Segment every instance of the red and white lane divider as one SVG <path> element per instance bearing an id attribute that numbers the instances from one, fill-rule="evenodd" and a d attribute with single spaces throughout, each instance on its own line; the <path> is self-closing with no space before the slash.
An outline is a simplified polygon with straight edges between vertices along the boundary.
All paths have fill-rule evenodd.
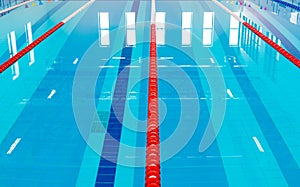
<path id="1" fill-rule="evenodd" d="M 151 31 L 150 54 L 149 74 L 148 93 L 148 107 L 147 138 L 146 161 L 146 182 L 145 186 L 160 186 L 160 144 L 159 133 L 158 110 L 158 87 L 157 68 L 156 45 L 156 29 L 155 24 L 151 24 Z"/>
<path id="2" fill-rule="evenodd" d="M 0 14 L 8 12 L 19 7 L 27 4 L 34 1 L 35 0 L 28 0 L 30 1 L 25 1 L 23 2 L 8 8 L 0 11 Z"/>
<path id="3" fill-rule="evenodd" d="M 156 41 L 156 36 L 155 13 L 155 0 L 152 0 L 151 23 L 150 55 L 149 72 L 148 95 L 148 111 L 147 132 L 147 136 L 146 159 L 146 172 L 145 187 L 161 187 L 160 174 L 160 143 L 159 132 L 158 97 L 158 87 L 157 64 Z"/>
<path id="4" fill-rule="evenodd" d="M 74 17 L 79 13 L 85 9 L 92 4 L 95 0 L 91 0 L 85 4 L 77 10 L 63 20 L 46 32 L 45 33 L 30 44 L 24 48 L 8 60 L 1 65 L 0 66 L 0 73 L 4 72 L 7 69 L 16 62 L 22 57 L 30 51 L 56 31 L 60 28 L 66 23 Z"/>
<path id="5" fill-rule="evenodd" d="M 259 37 L 276 50 L 290 61 L 299 68 L 300 68 L 300 60 L 298 59 L 283 48 L 273 41 L 266 36 L 258 30 L 242 19 L 229 10 L 228 8 L 221 3 L 216 0 L 212 0 L 212 1 L 224 10 L 230 14 L 240 22 L 246 27 Z"/>

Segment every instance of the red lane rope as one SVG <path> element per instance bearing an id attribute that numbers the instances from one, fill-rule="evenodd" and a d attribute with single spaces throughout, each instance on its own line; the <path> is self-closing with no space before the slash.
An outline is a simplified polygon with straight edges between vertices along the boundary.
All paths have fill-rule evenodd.
<path id="1" fill-rule="evenodd" d="M 280 53 L 294 64 L 299 68 L 300 68 L 300 60 L 298 59 L 287 51 L 280 46 L 276 43 L 274 42 L 262 33 L 248 23 L 247 22 L 243 22 L 244 27 L 245 26 L 258 36 L 272 47 Z"/>
<path id="2" fill-rule="evenodd" d="M 64 22 L 60 22 L 45 33 L 30 44 L 16 54 L 11 58 L 5 62 L 1 65 L 0 66 L 0 73 L 2 73 L 4 71 L 19 60 L 21 58 L 35 47 L 47 38 L 61 27 L 64 25 Z"/>
<path id="3" fill-rule="evenodd" d="M 149 74 L 148 95 L 148 113 L 147 132 L 147 136 L 146 159 L 146 172 L 145 187 L 153 187 L 157 186 L 158 187 L 161 185 L 160 176 L 160 143 L 159 134 L 158 111 L 158 88 L 157 65 L 156 41 L 156 28 L 155 24 L 151 24 L 151 31 L 150 54 Z"/>

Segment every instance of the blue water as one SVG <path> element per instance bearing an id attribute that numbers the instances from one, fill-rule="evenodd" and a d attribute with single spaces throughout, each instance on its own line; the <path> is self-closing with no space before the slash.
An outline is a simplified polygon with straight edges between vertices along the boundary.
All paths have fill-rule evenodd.
<path id="1" fill-rule="evenodd" d="M 145 175 L 145 150 L 146 140 L 145 131 L 147 114 L 150 14 L 151 3 L 147 1 L 97 1 L 34 49 L 36 62 L 29 67 L 28 55 L 19 60 L 20 74 L 16 80 L 12 80 L 11 68 L 0 75 L 0 170 L 0 186 L 143 186 Z M 159 87 L 159 112 L 161 147 L 161 186 L 281 186 L 299 186 L 300 170 L 299 134 L 300 130 L 298 114 L 300 103 L 299 69 L 241 25 L 236 28 L 238 32 L 238 45 L 230 45 L 230 15 L 211 1 L 156 1 L 157 12 L 166 12 L 165 44 L 157 47 Z M 0 57 L 1 63 L 9 58 L 7 35 L 11 30 L 16 32 L 18 50 L 26 45 L 24 26 L 28 21 L 32 21 L 33 37 L 36 38 L 84 4 L 86 1 L 62 1 L 20 8 L 0 17 Z M 250 10 L 230 2 L 221 2 L 227 7 L 249 21 L 255 27 L 261 26 L 263 33 L 272 36 L 276 42 L 281 41 L 284 48 L 297 56 L 300 45 L 300 35 L 293 31 L 299 27 L 288 22 L 277 21 L 270 12 L 254 8 Z M 98 12 L 109 12 L 110 46 L 99 46 Z M 135 12 L 137 21 L 135 29 L 136 46 L 127 46 L 125 12 Z M 182 45 L 181 12 L 192 12 L 191 37 L 191 45 Z M 213 29 L 203 28 L 203 12 L 214 12 Z M 204 47 L 202 35 L 208 31 L 212 32 L 212 43 Z M 47 98 L 54 89 L 53 97 Z M 17 139 L 17 145 L 12 146 Z"/>

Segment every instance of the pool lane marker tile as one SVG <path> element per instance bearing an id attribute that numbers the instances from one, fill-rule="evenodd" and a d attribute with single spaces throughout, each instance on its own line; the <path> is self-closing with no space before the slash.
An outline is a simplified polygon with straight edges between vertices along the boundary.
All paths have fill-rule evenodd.
<path id="1" fill-rule="evenodd" d="M 257 138 L 258 137 L 253 136 L 252 138 L 254 141 L 259 151 L 263 153 L 264 151 L 264 150 L 261 144 Z"/>
<path id="2" fill-rule="evenodd" d="M 47 98 L 50 99 L 51 99 L 56 92 L 56 90 L 52 89 L 50 93 Z"/>
<path id="3" fill-rule="evenodd" d="M 234 98 L 234 97 L 230 89 L 227 89 L 227 94 L 228 94 L 230 98 Z"/>
<path id="4" fill-rule="evenodd" d="M 11 154 L 21 140 L 21 138 L 17 138 L 14 142 L 10 147 L 6 154 L 9 155 Z"/>
<path id="5" fill-rule="evenodd" d="M 73 62 L 74 66 L 75 65 L 78 63 L 79 59 L 77 57 Z"/>

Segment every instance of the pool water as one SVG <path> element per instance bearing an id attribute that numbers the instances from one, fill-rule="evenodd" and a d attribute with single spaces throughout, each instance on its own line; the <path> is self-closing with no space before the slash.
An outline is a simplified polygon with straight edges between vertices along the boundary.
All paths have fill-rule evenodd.
<path id="1" fill-rule="evenodd" d="M 0 186 L 145 186 L 145 155 L 150 39 L 151 1 L 115 1 L 95 1 L 91 6 L 75 17 L 34 49 L 35 62 L 30 65 L 30 57 L 26 55 L 18 61 L 19 75 L 15 78 L 16 74 L 11 67 L 0 75 L 0 144 Z M 271 186 L 299 186 L 300 171 L 299 114 L 300 73 L 297 67 L 238 22 L 212 1 L 157 1 L 156 2 L 157 36 L 157 45 L 159 114 L 161 147 L 161 186 Z M 87 2 L 85 1 L 46 1 L 41 4 L 29 4 L 28 8 L 22 7 L 0 17 L 0 59 L 2 63 L 9 59 L 8 33 L 15 30 L 18 51 L 26 46 L 26 34 L 23 26 L 31 21 L 34 40 Z M 300 34 L 296 31 L 300 26 L 269 11 L 237 5 L 231 1 L 220 1 L 223 5 L 261 31 L 296 57 L 300 59 Z"/>

